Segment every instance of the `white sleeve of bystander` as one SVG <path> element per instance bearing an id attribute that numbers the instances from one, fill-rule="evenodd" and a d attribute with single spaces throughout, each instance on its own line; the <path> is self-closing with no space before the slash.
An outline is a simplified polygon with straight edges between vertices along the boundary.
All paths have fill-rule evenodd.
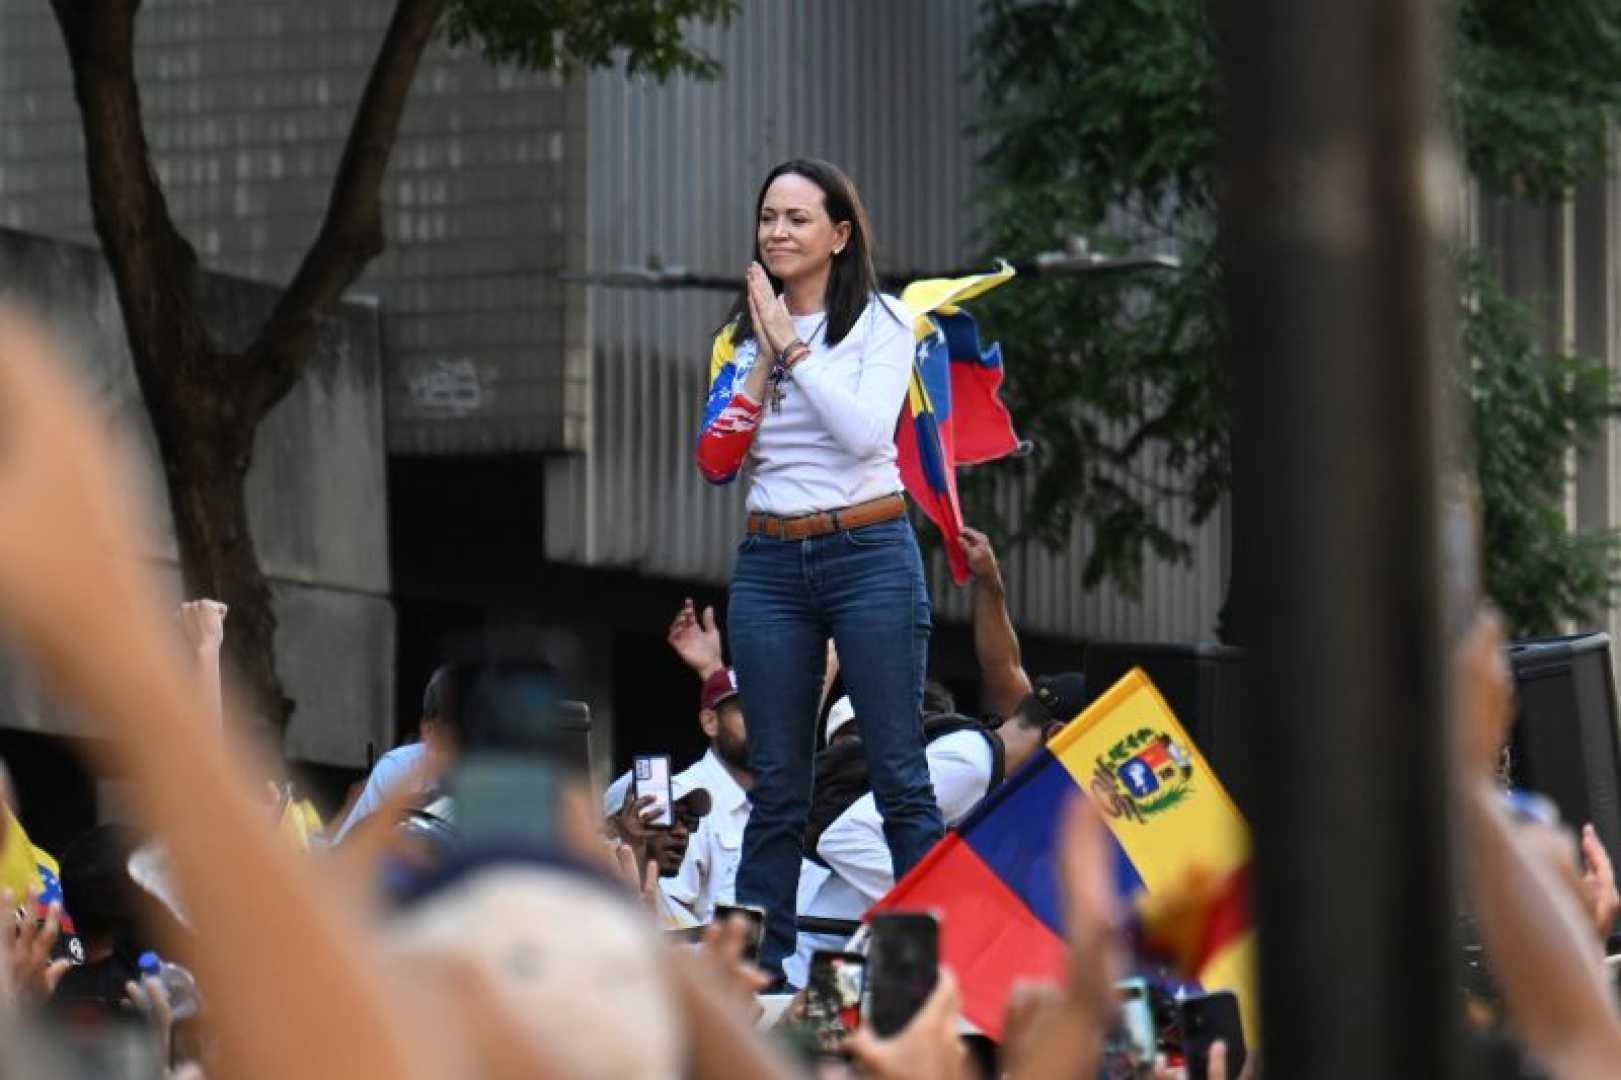
<path id="1" fill-rule="evenodd" d="M 836 874 L 874 903 L 894 886 L 893 866 L 874 795 L 869 793 L 854 803 L 822 834 L 816 850 Z M 939 738 L 927 748 L 928 767 L 936 799 L 948 827 L 956 824 L 986 795 L 993 765 L 990 748 L 983 736 L 969 730 Z"/>

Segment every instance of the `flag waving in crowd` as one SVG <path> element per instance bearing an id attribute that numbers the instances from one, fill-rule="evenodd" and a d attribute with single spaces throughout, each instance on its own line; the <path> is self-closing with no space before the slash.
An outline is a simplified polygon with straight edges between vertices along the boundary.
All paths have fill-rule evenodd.
<path id="1" fill-rule="evenodd" d="M 1020 448 L 1009 414 L 999 395 L 1004 372 L 998 345 L 982 348 L 974 319 L 957 306 L 1013 278 L 1013 268 L 1004 262 L 996 272 L 954 279 L 930 279 L 910 284 L 901 298 L 914 317 L 915 356 L 913 373 L 896 431 L 896 445 L 901 478 L 908 492 L 942 533 L 953 578 L 960 585 L 968 579 L 967 560 L 959 539 L 963 523 L 958 500 L 955 472 L 957 466 L 979 464 L 1006 457 Z"/>
<path id="2" fill-rule="evenodd" d="M 1248 914 L 1249 842 L 1247 825 L 1214 773 L 1142 670 L 1136 668 L 1049 741 L 1043 752 L 989 796 L 878 904 L 873 911 L 931 909 L 941 913 L 941 956 L 961 980 L 964 1016 L 988 1034 L 999 1038 L 1009 992 L 1018 979 L 1060 980 L 1065 954 L 1062 908 L 1056 874 L 1059 826 L 1065 801 L 1083 792 L 1102 815 L 1114 843 L 1116 889 L 1139 911 L 1139 941 L 1153 957 L 1174 962 L 1207 990 L 1232 989 L 1239 997 L 1246 1028 L 1254 1033 L 1253 938 Z"/>

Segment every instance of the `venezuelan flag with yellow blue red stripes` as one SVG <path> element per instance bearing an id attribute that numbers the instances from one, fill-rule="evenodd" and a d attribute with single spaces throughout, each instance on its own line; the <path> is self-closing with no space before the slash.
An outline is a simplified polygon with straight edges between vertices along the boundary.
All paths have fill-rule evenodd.
<path id="1" fill-rule="evenodd" d="M 1061 980 L 1067 962 L 1057 864 L 1058 834 L 1065 800 L 1084 794 L 1100 810 L 1114 842 L 1114 875 L 1118 892 L 1143 910 L 1143 942 L 1159 954 L 1176 957 L 1206 990 L 1229 989 L 1237 993 L 1249 1039 L 1255 1038 L 1254 943 L 1248 908 L 1250 845 L 1247 825 L 1218 778 L 1145 674 L 1136 668 L 1058 733 L 1033 760 L 993 792 L 872 910 L 933 910 L 941 913 L 941 959 L 958 974 L 966 1017 L 988 1035 L 999 1039 L 1009 991 L 1017 980 Z M 1197 911 L 1182 905 L 1173 920 L 1154 916 L 1173 909 L 1161 902 L 1180 894 L 1197 898 Z"/>
<path id="2" fill-rule="evenodd" d="M 10 890 L 15 903 L 20 906 L 33 894 L 36 914 L 43 918 L 50 904 L 63 902 L 57 860 L 47 852 L 33 844 L 21 822 L 4 807 L 0 805 L 0 889 Z M 74 932 L 72 921 L 64 910 L 62 917 L 62 928 L 69 934 Z"/>
<path id="3" fill-rule="evenodd" d="M 914 368 L 896 431 L 897 462 L 903 484 L 916 503 L 941 531 L 952 577 L 959 585 L 968 579 L 967 561 L 959 539 L 962 523 L 956 483 L 956 467 L 992 461 L 1014 453 L 1020 446 L 1007 409 L 999 398 L 1004 369 L 998 345 L 981 346 L 975 321 L 960 305 L 1012 279 L 1015 271 L 1005 262 L 994 272 L 953 279 L 931 279 L 915 282 L 902 291 L 901 298 L 914 316 Z"/>

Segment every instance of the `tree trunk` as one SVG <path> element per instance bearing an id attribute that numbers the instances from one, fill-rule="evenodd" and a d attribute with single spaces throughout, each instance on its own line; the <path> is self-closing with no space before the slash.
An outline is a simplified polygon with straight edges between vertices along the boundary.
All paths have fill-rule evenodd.
<path id="1" fill-rule="evenodd" d="M 222 670 L 235 694 L 240 719 L 276 743 L 290 718 L 295 704 L 285 693 L 274 663 L 275 618 L 270 587 L 260 564 L 247 515 L 246 482 L 258 417 L 243 416 L 237 402 L 222 386 L 158 379 L 167 386 L 155 392 L 142 381 L 162 455 L 185 595 L 217 599 L 229 606 L 228 627 L 222 654 Z"/>
<path id="2" fill-rule="evenodd" d="M 293 709 L 274 667 L 276 618 L 248 524 L 245 487 L 257 426 L 300 378 L 315 350 L 317 321 L 384 247 L 380 190 L 412 80 L 448 0 L 399 0 L 358 105 L 319 235 L 251 346 L 239 355 L 220 352 L 206 328 L 198 299 L 199 268 L 195 252 L 176 227 L 151 164 L 134 73 L 134 30 L 140 0 L 51 0 L 72 65 L 86 141 L 86 163 L 96 230 L 115 280 L 134 365 L 163 459 L 186 595 L 222 600 L 230 609 L 222 662 L 243 707 L 278 742 Z"/>

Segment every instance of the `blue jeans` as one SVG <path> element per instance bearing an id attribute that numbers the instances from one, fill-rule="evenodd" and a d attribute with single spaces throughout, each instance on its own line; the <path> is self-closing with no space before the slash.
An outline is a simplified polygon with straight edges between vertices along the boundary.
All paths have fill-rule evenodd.
<path id="1" fill-rule="evenodd" d="M 885 835 L 897 879 L 921 859 L 945 831 L 928 772 L 921 723 L 921 700 L 931 622 L 921 557 L 911 525 L 901 518 L 798 542 L 746 535 L 739 549 L 729 595 L 728 636 L 745 712 L 753 788 L 736 887 L 737 902 L 761 906 L 768 912 L 759 963 L 775 976 L 795 947 L 796 892 L 812 789 L 817 707 L 829 635 L 835 640 L 846 689 L 852 702 Z"/>

